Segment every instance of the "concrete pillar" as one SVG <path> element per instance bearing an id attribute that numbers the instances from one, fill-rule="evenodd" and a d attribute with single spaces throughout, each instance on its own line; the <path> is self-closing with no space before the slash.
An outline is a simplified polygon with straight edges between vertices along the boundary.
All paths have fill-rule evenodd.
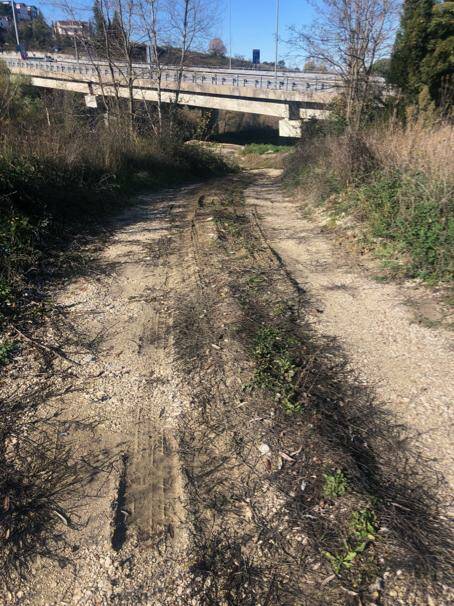
<path id="1" fill-rule="evenodd" d="M 84 96 L 85 100 L 86 107 L 93 108 L 97 108 L 97 100 L 95 95 L 88 94 Z"/>
<path id="2" fill-rule="evenodd" d="M 279 122 L 279 136 L 283 137 L 300 138 L 302 135 L 302 124 L 301 120 L 281 119 Z"/>

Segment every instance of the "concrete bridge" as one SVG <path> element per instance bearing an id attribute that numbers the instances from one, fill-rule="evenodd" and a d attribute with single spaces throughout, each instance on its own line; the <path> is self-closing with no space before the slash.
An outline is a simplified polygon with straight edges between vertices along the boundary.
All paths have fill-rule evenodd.
<path id="1" fill-rule="evenodd" d="M 322 118 L 327 116 L 327 104 L 340 92 L 342 85 L 338 76 L 331 74 L 315 74 L 296 72 L 269 72 L 249 70 L 237 70 L 193 68 L 184 68 L 177 104 L 183 105 L 279 117 L 279 131 L 281 136 L 298 138 L 301 134 L 301 122 L 312 117 Z M 12 73 L 29 76 L 33 86 L 78 92 L 85 95 L 87 105 L 96 106 L 96 96 L 115 96 L 129 98 L 130 94 L 125 69 L 118 65 L 113 70 L 104 62 L 86 62 L 71 60 L 47 61 L 43 59 L 22 59 L 0 56 Z M 145 64 L 138 64 L 133 66 L 133 98 L 140 101 L 157 101 L 158 96 L 156 76 L 152 67 Z M 161 80 L 161 98 L 163 102 L 174 103 L 178 78 L 177 68 L 164 67 Z"/>

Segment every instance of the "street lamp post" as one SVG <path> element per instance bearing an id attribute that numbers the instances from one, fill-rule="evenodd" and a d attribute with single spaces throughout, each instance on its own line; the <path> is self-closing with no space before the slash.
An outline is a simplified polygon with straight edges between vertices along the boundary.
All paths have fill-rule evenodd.
<path id="1" fill-rule="evenodd" d="M 79 64 L 79 51 L 77 41 L 77 34 L 75 33 L 74 37 L 74 41 L 75 55 L 78 66 Z"/>
<path id="2" fill-rule="evenodd" d="M 20 52 L 20 44 L 18 28 L 16 15 L 15 4 L 13 0 L 11 0 L 11 6 L 13 18 L 14 27 L 15 31 L 17 46 L 17 51 Z"/>
<path id="3" fill-rule="evenodd" d="M 279 41 L 279 22 L 280 4 L 280 0 L 276 0 L 276 23 L 275 44 L 275 76 L 277 82 L 278 59 Z"/>
<path id="4" fill-rule="evenodd" d="M 231 71 L 232 67 L 232 0 L 229 0 L 229 68 Z"/>

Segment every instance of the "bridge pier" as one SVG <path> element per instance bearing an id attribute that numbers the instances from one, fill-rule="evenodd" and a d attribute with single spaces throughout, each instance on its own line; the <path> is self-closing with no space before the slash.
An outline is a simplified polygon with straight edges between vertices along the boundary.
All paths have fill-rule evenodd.
<path id="1" fill-rule="evenodd" d="M 279 120 L 279 137 L 300 138 L 302 135 L 302 119 L 288 119 L 287 118 Z"/>

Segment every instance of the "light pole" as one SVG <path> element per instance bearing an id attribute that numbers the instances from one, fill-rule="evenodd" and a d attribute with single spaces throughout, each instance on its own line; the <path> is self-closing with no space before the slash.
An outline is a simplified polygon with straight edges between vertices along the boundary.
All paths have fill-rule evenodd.
<path id="1" fill-rule="evenodd" d="M 280 4 L 280 0 L 276 0 L 276 23 L 275 44 L 275 76 L 277 82 L 278 55 L 279 45 L 279 22 Z"/>
<path id="2" fill-rule="evenodd" d="M 13 18 L 14 27 L 15 31 L 17 45 L 17 49 L 15 49 L 19 52 L 21 52 L 20 45 L 19 35 L 16 16 L 15 4 L 13 0 L 11 0 L 11 6 Z"/>
<path id="3" fill-rule="evenodd" d="M 232 5 L 232 0 L 229 0 L 229 68 L 231 71 L 232 67 Z"/>
<path id="4" fill-rule="evenodd" d="M 75 32 L 74 39 L 75 55 L 78 66 L 79 64 L 79 52 L 77 42 L 77 35 Z"/>

